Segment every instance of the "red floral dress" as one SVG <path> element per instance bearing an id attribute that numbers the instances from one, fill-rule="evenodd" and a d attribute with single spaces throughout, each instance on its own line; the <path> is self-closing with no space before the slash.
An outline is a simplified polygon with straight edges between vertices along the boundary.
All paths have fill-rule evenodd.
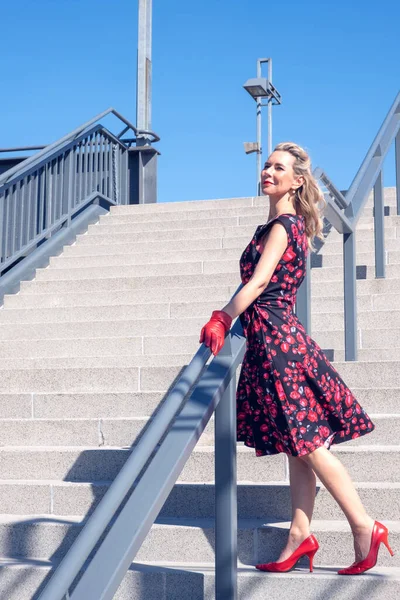
<path id="1" fill-rule="evenodd" d="M 306 259 L 308 249 L 304 219 L 301 215 L 284 214 L 272 219 L 269 223 L 259 226 L 240 259 L 241 280 L 245 285 L 253 273 L 261 254 L 258 242 L 272 224 L 278 221 L 286 228 L 288 244 L 266 289 L 240 316 L 247 341 L 247 345 L 237 389 L 237 438 L 250 447 L 254 447 L 257 456 L 274 454 L 282 452 L 295 456 L 305 455 L 323 445 L 329 448 L 331 443 L 338 443 L 361 436 L 372 431 L 374 425 L 318 345 L 306 332 L 303 326 L 293 312 L 297 290 L 304 278 Z"/>

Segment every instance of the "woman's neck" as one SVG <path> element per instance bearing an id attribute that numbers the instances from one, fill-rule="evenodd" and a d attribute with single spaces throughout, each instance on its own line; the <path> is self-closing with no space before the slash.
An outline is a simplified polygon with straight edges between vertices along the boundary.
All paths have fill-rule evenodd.
<path id="1" fill-rule="evenodd" d="M 270 202 L 269 215 L 268 220 L 272 219 L 282 214 L 291 214 L 296 215 L 296 209 L 292 200 L 287 197 L 281 198 L 276 200 L 270 197 Z"/>

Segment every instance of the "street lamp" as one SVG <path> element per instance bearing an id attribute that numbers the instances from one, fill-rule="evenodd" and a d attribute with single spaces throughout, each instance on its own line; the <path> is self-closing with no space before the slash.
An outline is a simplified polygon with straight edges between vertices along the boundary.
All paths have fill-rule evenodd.
<path id="1" fill-rule="evenodd" d="M 260 183 L 261 173 L 262 148 L 261 141 L 261 109 L 264 105 L 268 107 L 268 141 L 267 145 L 268 155 L 272 153 L 272 104 L 281 104 L 281 96 L 272 83 L 272 58 L 257 59 L 257 77 L 247 80 L 243 87 L 253 98 L 257 104 L 257 142 L 245 142 L 244 145 L 246 154 L 257 152 L 257 195 L 261 195 L 261 187 Z M 262 77 L 262 64 L 268 63 L 268 78 Z M 266 103 L 261 102 L 263 98 L 266 99 Z"/>

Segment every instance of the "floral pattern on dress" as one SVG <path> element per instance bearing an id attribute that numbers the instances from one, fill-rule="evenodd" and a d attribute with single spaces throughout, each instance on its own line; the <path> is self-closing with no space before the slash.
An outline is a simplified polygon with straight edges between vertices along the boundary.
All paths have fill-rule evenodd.
<path id="1" fill-rule="evenodd" d="M 246 284 L 252 275 L 262 252 L 262 239 L 272 224 L 278 221 L 284 226 L 288 237 L 287 248 L 279 261 L 268 285 L 263 292 L 240 316 L 246 339 L 246 351 L 243 361 L 237 389 L 237 439 L 254 448 L 257 456 L 269 455 L 282 452 L 295 456 L 302 456 L 324 445 L 329 448 L 332 443 L 338 443 L 356 438 L 372 431 L 375 426 L 318 345 L 307 333 L 294 312 L 297 291 L 305 276 L 308 247 L 304 219 L 301 215 L 281 215 L 258 227 L 251 241 L 242 254 L 240 261 L 241 283 Z"/>

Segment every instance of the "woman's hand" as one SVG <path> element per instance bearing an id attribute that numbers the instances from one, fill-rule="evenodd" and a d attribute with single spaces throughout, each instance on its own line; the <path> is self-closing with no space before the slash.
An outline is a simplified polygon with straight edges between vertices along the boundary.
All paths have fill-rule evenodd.
<path id="1" fill-rule="evenodd" d="M 227 313 L 222 310 L 217 310 L 212 312 L 211 318 L 202 329 L 199 342 L 204 344 L 211 349 L 212 353 L 216 356 L 223 346 L 226 333 L 231 328 L 232 318 Z"/>

